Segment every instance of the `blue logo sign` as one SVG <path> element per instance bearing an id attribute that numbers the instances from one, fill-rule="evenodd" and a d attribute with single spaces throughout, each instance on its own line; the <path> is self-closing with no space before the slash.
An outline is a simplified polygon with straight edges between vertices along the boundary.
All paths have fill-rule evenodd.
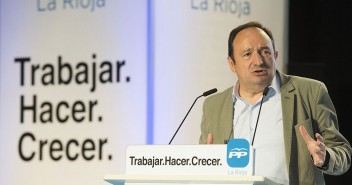
<path id="1" fill-rule="evenodd" d="M 237 168 L 245 167 L 247 166 L 249 162 L 250 152 L 249 142 L 245 139 L 231 139 L 227 144 L 227 162 L 230 167 Z"/>

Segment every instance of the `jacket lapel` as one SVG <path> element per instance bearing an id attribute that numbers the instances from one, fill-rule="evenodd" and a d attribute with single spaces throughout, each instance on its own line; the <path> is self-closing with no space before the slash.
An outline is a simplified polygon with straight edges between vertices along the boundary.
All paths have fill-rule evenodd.
<path id="1" fill-rule="evenodd" d="M 288 166 L 288 172 L 290 173 L 291 165 L 290 167 L 291 155 L 292 153 L 291 148 L 295 146 L 292 145 L 294 144 L 292 140 L 295 131 L 293 127 L 293 120 L 295 112 L 295 97 L 294 92 L 295 88 L 290 81 L 290 77 L 280 72 L 279 71 L 281 90 L 282 111 L 283 117 L 283 126 L 284 138 L 285 148 L 286 162 Z"/>
<path id="2" fill-rule="evenodd" d="M 223 135 L 224 140 L 228 140 L 229 138 L 233 138 L 233 134 L 232 130 L 233 124 L 233 101 L 232 96 L 233 88 L 229 88 L 225 94 L 226 98 L 225 103 L 224 103 L 222 108 L 220 121 L 222 129 L 219 129 L 223 131 L 222 135 Z"/>

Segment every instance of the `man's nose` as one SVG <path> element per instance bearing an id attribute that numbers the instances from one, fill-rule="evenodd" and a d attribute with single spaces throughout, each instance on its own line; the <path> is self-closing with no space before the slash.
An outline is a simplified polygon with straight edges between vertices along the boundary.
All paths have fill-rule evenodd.
<path id="1" fill-rule="evenodd" d="M 261 65 L 264 63 L 264 59 L 260 52 L 255 52 L 254 56 L 253 57 L 253 64 L 260 66 Z"/>

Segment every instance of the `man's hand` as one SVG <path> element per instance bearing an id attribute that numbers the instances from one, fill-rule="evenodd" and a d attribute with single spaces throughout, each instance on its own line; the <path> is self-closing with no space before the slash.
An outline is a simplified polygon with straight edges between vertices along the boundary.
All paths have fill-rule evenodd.
<path id="1" fill-rule="evenodd" d="M 320 134 L 316 133 L 315 135 L 317 139 L 316 141 L 309 136 L 306 130 L 302 124 L 299 128 L 301 134 L 305 141 L 307 145 L 307 147 L 313 159 L 313 162 L 315 166 L 322 167 L 325 161 L 326 157 L 326 150 L 323 137 Z"/>
<path id="2" fill-rule="evenodd" d="M 210 133 L 209 132 L 207 139 L 207 144 L 213 144 L 213 135 Z"/>

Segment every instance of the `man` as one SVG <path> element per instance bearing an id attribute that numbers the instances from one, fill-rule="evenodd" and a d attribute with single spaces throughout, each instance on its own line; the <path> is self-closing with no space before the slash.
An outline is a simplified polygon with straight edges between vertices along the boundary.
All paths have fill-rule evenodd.
<path id="1" fill-rule="evenodd" d="M 230 138 L 245 138 L 249 140 L 256 152 L 255 161 L 255 175 L 261 175 L 281 184 L 304 185 L 325 184 L 323 174 L 338 175 L 345 173 L 351 165 L 351 147 L 349 143 L 339 131 L 336 112 L 325 86 L 322 82 L 311 79 L 287 75 L 277 70 L 276 63 L 278 52 L 275 48 L 274 39 L 270 30 L 264 27 L 259 22 L 249 22 L 236 28 L 230 33 L 228 45 L 228 63 L 232 71 L 237 74 L 238 79 L 233 86 L 222 92 L 209 97 L 204 101 L 200 140 L 200 144 L 222 144 Z M 268 92 L 263 95 L 263 91 L 268 87 Z"/>

